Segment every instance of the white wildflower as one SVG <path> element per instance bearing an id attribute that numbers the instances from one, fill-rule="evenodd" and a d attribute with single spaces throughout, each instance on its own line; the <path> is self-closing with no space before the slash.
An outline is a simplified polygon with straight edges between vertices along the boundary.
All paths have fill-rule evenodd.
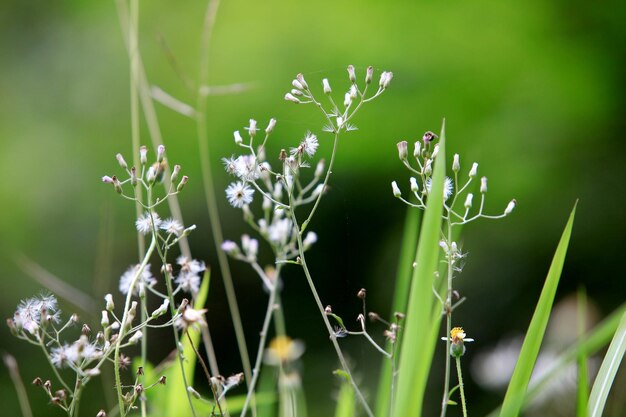
<path id="1" fill-rule="evenodd" d="M 310 158 L 314 155 L 319 145 L 316 135 L 312 134 L 311 132 L 307 132 L 304 138 L 300 144 L 297 148 L 292 148 L 290 151 L 292 155 L 303 154 L 307 154 Z"/>
<path id="2" fill-rule="evenodd" d="M 165 231 L 169 234 L 173 234 L 177 236 L 180 236 L 184 228 L 183 227 L 178 221 L 172 218 L 169 218 L 165 220 L 159 225 L 160 229 L 164 230 Z"/>
<path id="3" fill-rule="evenodd" d="M 260 168 L 255 157 L 252 155 L 241 155 L 233 162 L 235 163 L 234 174 L 241 179 L 250 181 L 258 179 L 260 175 Z"/>
<path id="4" fill-rule="evenodd" d="M 147 264 L 143 269 L 134 287 L 133 292 L 134 295 L 140 295 L 140 289 L 143 290 L 146 286 L 151 287 L 155 285 L 157 281 L 152 275 L 150 271 L 150 264 Z M 133 280 L 139 271 L 140 265 L 138 264 L 128 268 L 128 269 L 121 277 L 119 283 L 119 289 L 122 294 L 127 294 Z"/>
<path id="5" fill-rule="evenodd" d="M 269 237 L 271 242 L 282 245 L 285 245 L 290 235 L 292 225 L 291 221 L 287 218 L 282 218 L 284 219 L 275 220 L 268 228 Z"/>
<path id="6" fill-rule="evenodd" d="M 453 182 L 451 178 L 447 177 L 446 177 L 444 181 L 443 193 L 444 201 L 448 200 L 452 194 L 454 190 L 453 186 Z M 427 192 L 430 193 L 432 181 L 432 178 L 428 178 L 425 185 Z"/>
<path id="7" fill-rule="evenodd" d="M 254 190 L 249 187 L 248 185 L 243 182 L 235 182 L 237 183 L 232 183 L 227 187 L 226 192 L 229 203 L 234 207 L 238 208 L 242 208 L 243 206 L 251 203 L 253 199 Z"/>
<path id="8" fill-rule="evenodd" d="M 136 224 L 137 229 L 140 233 L 145 235 L 152 232 L 155 229 L 159 228 L 162 221 L 161 220 L 157 213 L 153 212 L 152 213 L 146 212 L 141 216 L 137 219 Z"/>

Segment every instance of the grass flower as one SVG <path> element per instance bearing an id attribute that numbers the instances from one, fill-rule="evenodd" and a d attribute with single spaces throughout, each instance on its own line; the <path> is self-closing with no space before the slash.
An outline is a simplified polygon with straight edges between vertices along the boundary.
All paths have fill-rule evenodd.
<path id="1" fill-rule="evenodd" d="M 235 183 L 231 183 L 226 190 L 226 194 L 230 204 L 234 207 L 240 208 L 251 203 L 253 199 L 254 190 L 247 185 L 243 182 L 240 181 Z"/>

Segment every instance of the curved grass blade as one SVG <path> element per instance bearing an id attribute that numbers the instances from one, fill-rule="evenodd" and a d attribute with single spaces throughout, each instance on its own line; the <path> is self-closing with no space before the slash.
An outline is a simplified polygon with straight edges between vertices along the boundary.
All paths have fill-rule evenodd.
<path id="1" fill-rule="evenodd" d="M 420 417 L 429 372 L 434 351 L 436 339 L 431 337 L 433 324 L 432 319 L 432 311 L 434 298 L 432 292 L 433 279 L 438 268 L 439 250 L 439 240 L 443 210 L 443 186 L 445 175 L 445 121 L 440 136 L 440 151 L 435 163 L 432 185 L 428 200 L 420 235 L 416 258 L 417 265 L 414 269 L 409 297 L 405 331 L 401 345 L 397 393 L 394 406 L 395 415 Z"/>
<path id="2" fill-rule="evenodd" d="M 606 355 L 604 359 L 592 388 L 588 406 L 588 417 L 600 417 L 604 409 L 605 402 L 622 359 L 626 350 L 626 312 L 622 317 L 618 328 L 612 340 Z"/>
<path id="3" fill-rule="evenodd" d="M 577 417 L 587 417 L 587 410 L 589 393 L 588 382 L 588 355 L 583 351 L 577 356 L 578 371 L 577 394 L 577 404 L 576 413 Z M 578 325 L 578 334 L 579 340 L 583 340 L 585 336 L 586 326 L 587 304 L 587 297 L 586 290 L 581 286 L 578 291 L 577 301 Z"/>
<path id="4" fill-rule="evenodd" d="M 551 310 L 565 259 L 576 210 L 576 204 L 572 211 L 557 248 L 532 319 L 530 324 L 511 380 L 505 396 L 500 415 L 502 417 L 515 417 L 520 414 L 532 372 L 539 352 Z"/>
<path id="5" fill-rule="evenodd" d="M 408 207 L 405 222 L 396 277 L 394 298 L 391 313 L 391 317 L 396 312 L 405 312 L 407 304 L 413 267 L 413 263 L 415 259 L 419 227 L 421 216 L 421 211 L 414 208 Z M 391 399 L 392 369 L 390 361 L 384 358 L 381 367 L 381 372 L 378 383 L 379 384 L 376 405 L 376 416 L 383 417 L 387 417 L 389 413 L 389 408 Z M 399 343 L 401 340 L 402 333 L 399 333 Z"/>
<path id="6" fill-rule="evenodd" d="M 626 310 L 626 303 L 613 312 L 599 324 L 584 338 L 580 340 L 561 354 L 550 369 L 542 375 L 540 379 L 528 390 L 524 400 L 524 407 L 528 404 L 543 390 L 545 385 L 550 383 L 559 375 L 561 371 L 575 360 L 582 355 L 589 356 L 593 355 L 608 343 L 614 334 L 619 324 L 620 319 Z M 500 406 L 486 416 L 488 417 L 497 417 L 500 413 Z"/>

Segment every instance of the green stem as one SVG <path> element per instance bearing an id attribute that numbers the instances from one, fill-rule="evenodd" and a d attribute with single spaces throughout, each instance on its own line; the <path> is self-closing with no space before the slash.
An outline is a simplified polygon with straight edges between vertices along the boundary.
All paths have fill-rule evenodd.
<path id="1" fill-rule="evenodd" d="M 450 354 L 450 334 L 452 327 L 452 283 L 453 275 L 452 262 L 453 262 L 451 250 L 449 249 L 447 257 L 448 266 L 447 267 L 447 294 L 444 308 L 446 312 L 446 357 L 444 381 L 444 389 L 442 401 L 441 417 L 445 417 L 448 404 L 451 365 Z M 451 249 L 452 229 L 452 225 L 450 221 L 448 221 L 447 246 Z"/>
<path id="2" fill-rule="evenodd" d="M 456 357 L 456 365 L 458 377 L 460 394 L 461 394 L 462 407 L 463 415 L 465 417 L 467 417 L 466 401 L 464 391 L 464 386 L 463 381 L 460 361 L 460 357 Z"/>
<path id="3" fill-rule="evenodd" d="M 128 289 L 120 328 L 116 342 L 114 357 L 114 365 L 115 379 L 120 415 L 121 417 L 125 417 L 126 411 L 124 405 L 120 373 L 120 346 L 125 335 L 127 325 L 128 315 L 134 288 L 149 260 L 157 245 L 157 238 L 153 233 L 150 245 L 143 260 L 138 269 Z"/>

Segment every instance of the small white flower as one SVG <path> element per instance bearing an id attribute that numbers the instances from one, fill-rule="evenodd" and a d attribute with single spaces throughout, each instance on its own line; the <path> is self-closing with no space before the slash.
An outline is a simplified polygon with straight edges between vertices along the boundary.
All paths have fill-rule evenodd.
<path id="1" fill-rule="evenodd" d="M 206 325 L 206 322 L 204 318 L 204 314 L 208 311 L 206 309 L 196 310 L 188 306 L 184 311 L 181 317 L 177 320 L 176 324 L 178 328 L 184 329 L 195 324 L 202 326 Z"/>
<path id="2" fill-rule="evenodd" d="M 419 187 L 417 181 L 415 177 L 411 177 L 410 180 L 410 186 L 411 190 L 413 193 L 417 193 L 419 191 Z"/>
<path id="3" fill-rule="evenodd" d="M 298 154 L 307 154 L 310 158 L 314 155 L 319 145 L 316 135 L 312 134 L 311 132 L 307 132 L 304 138 L 300 144 L 297 148 L 292 148 L 290 152 L 294 156 Z"/>
<path id="4" fill-rule="evenodd" d="M 146 212 L 136 220 L 136 228 L 140 233 L 145 235 L 152 232 L 154 229 L 158 229 L 161 223 L 161 220 L 157 213 L 153 212 L 152 213 Z"/>
<path id="5" fill-rule="evenodd" d="M 247 235 L 245 233 L 242 237 L 242 249 L 246 256 L 250 260 L 255 260 L 258 252 L 258 240 L 251 238 Z"/>
<path id="6" fill-rule="evenodd" d="M 444 201 L 448 200 L 452 194 L 453 192 L 453 182 L 451 178 L 447 177 L 446 177 L 444 181 L 444 185 L 443 190 Z M 428 193 L 430 193 L 432 181 L 432 178 L 428 178 L 425 185 Z"/>
<path id="7" fill-rule="evenodd" d="M 393 181 L 391 185 L 392 185 L 392 190 L 394 197 L 398 198 L 401 197 L 401 192 L 398 186 L 396 181 Z"/>
<path id="8" fill-rule="evenodd" d="M 165 220 L 159 225 L 160 229 L 164 230 L 165 231 L 169 234 L 173 234 L 177 236 L 180 236 L 184 228 L 183 227 L 178 221 L 172 218 L 169 218 Z"/>
<path id="9" fill-rule="evenodd" d="M 222 158 L 222 161 L 225 169 L 228 174 L 234 175 L 236 171 L 236 160 L 235 158 L 231 156 L 230 158 Z"/>
<path id="10" fill-rule="evenodd" d="M 228 240 L 226 240 L 222 243 L 221 248 L 225 253 L 233 255 L 239 251 L 239 249 L 236 243 L 232 241 Z"/>
<path id="11" fill-rule="evenodd" d="M 468 193 L 468 194 L 465 201 L 464 206 L 467 210 L 468 209 L 472 207 L 473 195 L 472 193 Z"/>
<path id="12" fill-rule="evenodd" d="M 46 318 L 56 323 L 60 320 L 60 313 L 57 306 L 57 299 L 52 295 L 41 295 L 41 296 L 28 299 L 21 302 L 18 306 L 13 319 L 17 328 L 26 330 L 33 335 L 37 333 L 42 317 L 42 313 L 46 313 L 44 318 Z"/>
<path id="13" fill-rule="evenodd" d="M 317 234 L 314 232 L 308 232 L 304 240 L 303 241 L 303 245 L 305 249 L 306 249 L 310 248 L 313 244 L 317 242 Z"/>
<path id="14" fill-rule="evenodd" d="M 284 219 L 275 220 L 268 228 L 269 239 L 274 243 L 285 245 L 290 235 L 292 223 L 288 218 L 282 218 Z"/>
<path id="15" fill-rule="evenodd" d="M 247 185 L 243 182 L 236 182 L 229 185 L 226 190 L 226 194 L 230 204 L 234 207 L 238 208 L 242 208 L 243 206 L 251 203 L 253 199 L 254 190 Z"/>
<path id="16" fill-rule="evenodd" d="M 175 282 L 183 291 L 194 294 L 198 292 L 199 290 L 201 279 L 199 275 L 187 272 L 182 271 L 178 276 L 175 281 Z"/>
<path id="17" fill-rule="evenodd" d="M 250 181 L 258 179 L 260 175 L 260 168 L 255 157 L 252 155 L 240 155 L 234 162 L 235 166 L 234 170 L 234 174 L 241 179 Z"/>
<path id="18" fill-rule="evenodd" d="M 141 289 L 145 286 L 151 287 L 155 285 L 157 281 L 152 275 L 150 271 L 150 264 L 147 264 L 143 269 L 133 290 L 133 295 L 139 295 Z M 140 265 L 138 264 L 128 268 L 126 272 L 121 276 L 119 284 L 119 289 L 122 294 L 127 294 L 130 288 L 132 282 L 139 269 Z"/>
<path id="19" fill-rule="evenodd" d="M 143 337 L 143 333 L 139 330 L 140 331 L 136 331 L 128 340 L 128 343 L 133 344 L 135 344 Z"/>

